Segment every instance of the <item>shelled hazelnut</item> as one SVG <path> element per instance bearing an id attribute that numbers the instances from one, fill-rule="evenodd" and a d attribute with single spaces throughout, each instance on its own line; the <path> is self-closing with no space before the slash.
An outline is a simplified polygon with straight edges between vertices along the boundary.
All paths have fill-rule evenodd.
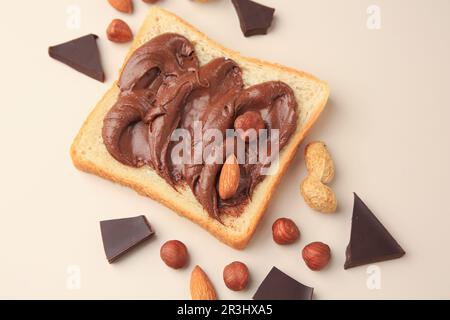
<path id="1" fill-rule="evenodd" d="M 236 291 L 240 291 L 246 288 L 249 278 L 249 271 L 247 267 L 243 262 L 235 261 L 225 267 L 223 273 L 223 278 L 226 286 L 231 290 Z"/>
<path id="2" fill-rule="evenodd" d="M 319 271 L 326 267 L 330 261 L 331 255 L 331 251 L 329 246 L 321 242 L 313 242 L 303 248 L 302 255 L 303 259 L 309 268 L 314 271 Z"/>
<path id="3" fill-rule="evenodd" d="M 178 269 L 183 268 L 187 264 L 188 258 L 188 253 L 187 248 L 183 242 L 176 240 L 172 240 L 167 242 L 161 247 L 160 252 L 160 256 L 166 265 L 174 269 Z"/>
<path id="4" fill-rule="evenodd" d="M 237 117 L 234 123 L 234 128 L 239 132 L 241 139 L 245 141 L 250 140 L 257 138 L 259 131 L 265 128 L 265 124 L 259 112 L 253 111 L 248 111 Z"/>
<path id="5" fill-rule="evenodd" d="M 273 239 L 277 244 L 283 245 L 290 244 L 296 241 L 300 236 L 300 232 L 296 224 L 291 219 L 285 218 L 279 218 L 274 222 L 272 227 Z"/>

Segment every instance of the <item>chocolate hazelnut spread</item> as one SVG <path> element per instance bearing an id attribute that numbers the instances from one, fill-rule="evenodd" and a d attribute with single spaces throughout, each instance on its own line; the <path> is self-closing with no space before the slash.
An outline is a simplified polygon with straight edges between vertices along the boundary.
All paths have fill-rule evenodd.
<path id="1" fill-rule="evenodd" d="M 243 207 L 250 199 L 256 185 L 264 179 L 260 169 L 268 163 L 246 163 L 240 165 L 241 175 L 238 191 L 231 199 L 221 200 L 217 192 L 217 181 L 227 152 L 216 156 L 224 158 L 210 164 L 204 161 L 185 164 L 172 163 L 171 154 L 174 143 L 170 138 L 176 129 L 183 129 L 190 134 L 191 155 L 195 153 L 195 148 L 201 141 L 202 151 L 212 150 L 211 145 L 218 142 L 212 139 L 206 141 L 203 134 L 199 139 L 194 133 L 196 122 L 202 122 L 202 134 L 213 128 L 225 137 L 219 142 L 225 147 L 228 142 L 239 138 L 227 136 L 227 129 L 233 129 L 235 119 L 248 111 L 258 112 L 264 121 L 266 129 L 279 129 L 279 151 L 285 146 L 297 127 L 297 103 L 292 89 L 287 85 L 278 81 L 262 83 L 245 89 L 241 69 L 233 60 L 222 58 L 215 59 L 200 67 L 192 43 L 180 34 L 166 33 L 154 38 L 135 51 L 125 66 L 119 81 L 120 94 L 117 103 L 113 106 L 104 119 L 103 138 L 106 148 L 116 160 L 128 166 L 139 167 L 146 165 L 150 166 L 175 189 L 186 183 L 210 216 L 220 221 L 220 215 L 225 214 L 239 215 Z M 251 153 L 248 140 L 245 146 L 246 154 Z M 271 145 L 270 140 L 265 147 L 270 155 Z"/>

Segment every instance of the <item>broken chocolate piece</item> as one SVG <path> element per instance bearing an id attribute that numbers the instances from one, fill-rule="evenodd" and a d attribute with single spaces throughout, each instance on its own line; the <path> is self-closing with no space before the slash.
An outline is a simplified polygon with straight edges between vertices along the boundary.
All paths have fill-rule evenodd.
<path id="1" fill-rule="evenodd" d="M 371 211 L 355 193 L 352 222 L 351 237 L 346 252 L 346 261 L 344 267 L 346 269 L 363 265 L 390 260 L 402 257 L 406 253 L 397 242 Z"/>
<path id="2" fill-rule="evenodd" d="M 105 77 L 101 62 L 100 55 L 96 40 L 99 37 L 93 34 L 90 34 L 83 37 L 55 46 L 49 47 L 49 55 L 53 58 L 92 78 L 104 83 Z"/>
<path id="3" fill-rule="evenodd" d="M 262 283 L 253 297 L 254 300 L 311 300 L 313 295 L 314 288 L 309 287 L 302 284 L 287 275 L 275 267 L 273 267 Z"/>
<path id="4" fill-rule="evenodd" d="M 154 234 L 145 216 L 138 216 L 136 217 L 103 221 L 100 222 L 102 238 L 105 252 L 109 263 L 112 263 L 128 251 L 149 238 Z"/>
<path id="5" fill-rule="evenodd" d="M 267 34 L 267 30 L 268 30 L 272 23 L 275 10 L 274 8 L 271 8 L 249 0 L 232 0 L 234 6 L 238 15 L 242 31 L 245 36 L 248 37 L 255 35 L 260 35 Z"/>

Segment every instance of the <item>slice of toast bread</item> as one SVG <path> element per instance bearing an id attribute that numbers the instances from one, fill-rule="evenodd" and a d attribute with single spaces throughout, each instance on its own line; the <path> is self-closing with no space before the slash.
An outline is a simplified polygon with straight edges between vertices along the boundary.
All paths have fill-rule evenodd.
<path id="1" fill-rule="evenodd" d="M 210 217 L 197 200 L 188 186 L 179 192 L 175 191 L 168 183 L 149 167 L 145 166 L 139 169 L 121 164 L 110 155 L 103 142 L 102 135 L 103 120 L 106 114 L 118 99 L 119 89 L 116 82 L 96 106 L 83 125 L 72 145 L 71 154 L 74 165 L 80 170 L 94 174 L 132 188 L 139 193 L 158 201 L 174 211 L 198 224 L 224 243 L 237 249 L 245 248 L 255 231 L 281 178 L 294 156 L 300 143 L 325 107 L 329 94 L 329 89 L 326 83 L 306 73 L 275 64 L 243 57 L 237 52 L 225 48 L 213 41 L 177 16 L 155 5 L 150 11 L 142 27 L 136 36 L 125 63 L 136 49 L 157 35 L 168 32 L 181 34 L 191 41 L 195 46 L 196 53 L 202 65 L 215 58 L 226 57 L 233 59 L 242 68 L 245 87 L 268 81 L 282 81 L 288 84 L 293 90 L 298 103 L 298 127 L 286 146 L 281 151 L 279 159 L 279 168 L 276 174 L 267 176 L 256 188 L 251 199 L 239 217 L 228 216 L 222 217 L 222 223 Z"/>

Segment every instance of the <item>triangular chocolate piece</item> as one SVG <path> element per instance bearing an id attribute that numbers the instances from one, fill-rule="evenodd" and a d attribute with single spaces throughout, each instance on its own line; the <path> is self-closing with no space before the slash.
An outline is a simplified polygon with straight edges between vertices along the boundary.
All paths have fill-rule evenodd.
<path id="1" fill-rule="evenodd" d="M 406 253 L 402 248 L 370 210 L 355 192 L 355 195 L 352 221 L 351 238 L 346 250 L 346 261 L 344 267 L 346 269 L 358 266 L 400 258 Z"/>
<path id="2" fill-rule="evenodd" d="M 53 58 L 92 78 L 104 83 L 105 77 L 101 62 L 100 55 L 96 40 L 98 36 L 90 34 L 83 37 L 55 46 L 49 47 L 49 55 Z"/>
<path id="3" fill-rule="evenodd" d="M 255 35 L 259 35 L 266 34 L 268 30 L 272 23 L 275 9 L 260 4 L 249 0 L 232 0 L 234 6 L 237 12 L 240 21 L 240 25 L 243 33 L 247 37 Z"/>
<path id="4" fill-rule="evenodd" d="M 144 215 L 136 217 L 112 220 L 102 221 L 100 223 L 104 249 L 109 263 L 113 262 L 134 247 L 151 237 L 154 233 Z"/>
<path id="5" fill-rule="evenodd" d="M 254 300 L 311 300 L 312 298 L 314 289 L 300 283 L 287 275 L 275 267 L 274 266 L 261 284 L 253 297 Z"/>

